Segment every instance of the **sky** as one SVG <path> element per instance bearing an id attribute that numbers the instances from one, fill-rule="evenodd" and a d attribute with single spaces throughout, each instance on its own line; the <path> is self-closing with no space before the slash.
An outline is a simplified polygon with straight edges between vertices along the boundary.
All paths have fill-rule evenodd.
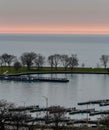
<path id="1" fill-rule="evenodd" d="M 0 33 L 28 33 L 47 34 L 109 34 L 109 0 L 0 0 Z"/>

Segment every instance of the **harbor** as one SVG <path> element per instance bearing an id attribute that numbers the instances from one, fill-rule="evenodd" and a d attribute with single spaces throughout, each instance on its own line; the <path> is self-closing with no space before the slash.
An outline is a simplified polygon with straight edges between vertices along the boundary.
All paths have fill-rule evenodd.
<path id="1" fill-rule="evenodd" d="M 70 130 L 75 129 L 79 130 L 81 127 L 81 130 L 88 129 L 98 129 L 98 127 L 104 130 L 107 126 L 104 122 L 100 122 L 103 118 L 101 117 L 106 117 L 109 115 L 105 113 L 107 112 L 108 114 L 108 107 L 109 101 L 108 94 L 105 99 L 100 97 L 97 92 L 101 89 L 100 94 L 103 93 L 102 88 L 100 85 L 101 83 L 101 78 L 103 78 L 103 74 L 102 76 L 98 75 L 97 77 L 99 80 L 98 85 L 94 86 L 89 84 L 87 87 L 87 89 L 83 83 L 86 83 L 87 77 L 89 76 L 91 81 L 96 79 L 95 78 L 96 75 L 58 75 L 52 75 L 53 79 L 54 77 L 58 78 L 62 77 L 66 77 L 69 79 L 69 83 L 64 83 L 57 85 L 57 83 L 37 82 L 39 83 L 33 82 L 25 82 L 9 80 L 2 80 L 0 81 L 1 85 L 1 94 L 3 99 L 5 93 L 9 96 L 8 101 L 16 101 L 14 102 L 18 104 L 15 108 L 9 109 L 9 113 L 13 113 L 13 114 L 9 116 L 13 116 L 14 117 L 10 118 L 6 115 L 7 116 L 7 122 L 6 120 L 7 127 L 13 125 L 13 127 L 16 127 L 14 114 L 19 113 L 24 114 L 26 113 L 30 115 L 30 116 L 26 118 L 25 122 L 22 127 L 30 127 L 30 126 L 35 128 L 33 129 L 50 129 L 54 130 L 55 128 L 55 120 L 53 115 L 57 115 L 62 114 L 62 118 L 58 120 L 59 124 L 58 129 L 64 129 L 62 130 L 68 129 Z M 39 77 L 42 76 L 46 78 L 52 76 L 48 74 L 49 75 L 39 75 Z M 95 92 L 94 90 L 92 95 L 90 88 L 91 89 L 95 90 L 99 90 Z M 77 87 L 75 83 L 79 80 L 80 81 L 78 85 Z M 104 90 L 108 93 L 106 86 Z M 98 98 L 95 98 L 95 94 Z M 107 75 L 104 79 L 106 80 Z M 12 119 L 11 120 L 10 122 L 8 119 Z M 86 80 L 85 81 L 85 76 L 86 76 Z M 85 95 L 81 97 L 81 95 Z M 94 100 L 94 98 L 96 99 L 98 100 Z M 90 93 L 86 92 L 89 91 Z"/>
<path id="2" fill-rule="evenodd" d="M 3 111 L 5 105 L 7 108 L 5 106 L 5 111 L 6 109 L 8 110 L 4 112 L 2 116 L 2 120 L 5 120 L 5 122 L 2 122 L 4 126 L 9 128 L 11 127 L 23 129 L 23 128 L 27 129 L 31 127 L 32 127 L 33 130 L 40 129 L 40 130 L 44 129 L 58 130 L 62 129 L 63 130 L 69 129 L 72 130 L 74 129 L 79 130 L 80 128 L 83 130 L 85 129 L 88 130 L 91 128 L 94 130 L 96 127 L 96 130 L 107 130 L 108 126 L 109 128 L 109 123 L 107 122 L 109 114 L 109 110 L 102 111 L 98 111 L 94 109 L 78 109 L 75 107 L 70 108 L 57 105 L 42 107 L 38 106 L 40 105 L 24 106 L 9 106 L 9 108 L 8 108 L 7 104 L 9 105 L 9 103 L 1 101 L 0 102 L 0 107 Z M 72 116 L 75 114 L 84 114 L 89 115 L 85 118 L 77 119 Z M 97 118 L 93 120 L 92 121 L 91 116 L 94 116 L 99 114 L 100 115 L 105 115 L 105 117 Z M 108 99 L 107 102 L 109 102 Z M 2 110 L 1 113 L 2 115 Z M 17 122 L 17 126 L 16 124 Z"/>

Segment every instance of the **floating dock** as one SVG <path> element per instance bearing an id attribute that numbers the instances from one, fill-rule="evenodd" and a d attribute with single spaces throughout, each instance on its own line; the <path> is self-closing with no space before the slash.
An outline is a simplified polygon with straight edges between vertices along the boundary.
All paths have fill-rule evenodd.
<path id="1" fill-rule="evenodd" d="M 95 111 L 95 109 L 87 109 L 79 110 L 77 109 L 72 111 L 68 114 L 81 114 L 86 113 L 90 113 Z"/>
<path id="2" fill-rule="evenodd" d="M 104 114 L 102 115 L 109 115 L 109 110 L 106 110 L 102 111 L 98 111 L 92 112 L 91 111 L 90 116 L 100 115 Z"/>
<path id="3" fill-rule="evenodd" d="M 12 111 L 18 112 L 25 111 L 29 110 L 27 111 L 31 111 L 35 109 L 39 109 L 39 105 L 35 105 L 37 106 L 22 106 L 14 108 L 10 108 L 9 111 L 11 111 L 14 112 Z"/>
<path id="4" fill-rule="evenodd" d="M 0 80 L 4 80 L 13 81 L 18 81 L 31 82 L 39 82 L 37 81 L 42 82 L 63 82 L 61 83 L 65 82 L 63 83 L 69 82 L 69 80 L 65 78 L 57 78 L 45 77 L 47 78 L 43 77 L 36 77 L 28 75 L 26 76 L 0 76 Z"/>
<path id="5" fill-rule="evenodd" d="M 109 100 L 108 102 L 104 102 L 99 104 L 101 106 L 109 106 Z"/>
<path id="6" fill-rule="evenodd" d="M 93 100 L 85 102 L 81 102 L 77 104 L 79 105 L 84 105 L 97 104 L 105 103 L 109 102 L 109 99 L 104 99 L 106 100 Z"/>

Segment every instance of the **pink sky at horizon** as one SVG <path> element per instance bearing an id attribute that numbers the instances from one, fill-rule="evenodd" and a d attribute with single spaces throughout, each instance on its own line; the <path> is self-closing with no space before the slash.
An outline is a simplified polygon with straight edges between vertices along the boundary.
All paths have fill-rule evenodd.
<path id="1" fill-rule="evenodd" d="M 73 26 L 75 27 L 71 26 L 37 26 L 39 27 L 35 26 L 31 27 L 33 26 L 28 27 L 30 26 L 17 26 L 19 27 L 14 26 L 8 27 L 9 26 L 5 27 L 7 26 L 3 27 L 0 27 L 0 33 L 3 34 L 1 33 L 6 34 L 6 33 L 13 34 L 11 33 L 21 34 L 19 33 L 23 34 L 21 33 L 28 34 L 109 34 L 109 26 Z"/>
<path id="2" fill-rule="evenodd" d="M 22 0 L 18 0 L 20 1 L 14 0 L 8 0 L 10 1 L 4 0 L 0 0 L 0 33 L 23 33 L 50 34 L 109 34 L 109 0 L 90 0 L 92 1 L 84 0 L 54 0 L 56 1 L 50 0 Z"/>

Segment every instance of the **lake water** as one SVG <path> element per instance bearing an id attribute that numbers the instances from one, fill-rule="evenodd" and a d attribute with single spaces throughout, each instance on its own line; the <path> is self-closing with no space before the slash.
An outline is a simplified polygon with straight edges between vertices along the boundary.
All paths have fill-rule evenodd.
<path id="1" fill-rule="evenodd" d="M 43 96 L 47 97 L 48 99 L 49 105 L 60 105 L 68 107 L 68 106 L 71 107 L 77 106 L 77 103 L 83 101 L 100 99 L 104 99 L 109 98 L 109 75 L 83 74 L 53 74 L 52 76 L 55 77 L 60 77 L 64 78 L 64 77 L 69 79 L 69 82 L 67 83 L 59 83 L 41 82 L 36 82 L 30 83 L 24 82 L 6 81 L 0 81 L 0 99 L 5 99 L 9 101 L 14 102 L 19 105 L 23 105 L 25 101 L 26 106 L 27 105 L 38 104 L 42 106 L 46 106 L 46 102 Z M 49 74 L 47 75 L 43 75 L 41 76 L 50 77 L 51 75 Z"/>
<path id="2" fill-rule="evenodd" d="M 4 81 L 0 81 L 0 99 L 5 99 L 12 102 L 16 103 L 18 105 L 32 105 L 37 104 L 42 106 L 46 106 L 46 101 L 44 97 L 44 96 L 48 98 L 48 104 L 51 105 L 60 105 L 68 107 L 73 107 L 77 106 L 77 103 L 83 101 L 101 99 L 105 99 L 109 98 L 109 75 L 83 74 L 54 74 L 53 77 L 60 77 L 64 78 L 65 77 L 69 79 L 69 83 L 50 83 L 44 82 L 28 83 L 24 82 Z M 100 64 L 99 59 L 102 54 L 104 54 L 108 55 L 109 53 L 109 35 L 0 35 L 0 54 L 7 53 L 13 54 L 18 56 L 18 57 L 24 52 L 28 52 L 32 51 L 38 53 L 40 53 L 46 57 L 52 54 L 58 53 L 61 54 L 66 54 L 70 55 L 72 54 L 76 54 L 78 55 L 80 66 L 83 62 L 89 67 L 96 67 L 96 63 Z M 41 75 L 47 77 L 45 76 L 49 77 L 52 75 Z"/>
<path id="3" fill-rule="evenodd" d="M 68 54 L 69 56 L 72 54 L 77 54 L 77 55 L 79 59 L 79 65 L 80 67 L 82 63 L 85 63 L 86 66 L 91 67 L 96 67 L 97 62 L 98 63 L 101 65 L 99 58 L 100 58 L 102 54 L 109 55 L 109 35 L 22 35 L 12 35 L 0 34 L 0 54 L 2 54 L 6 52 L 10 54 L 13 54 L 19 57 L 24 52 L 29 52 L 34 51 L 32 52 L 40 53 L 43 55 L 47 58 L 49 55 L 57 53 L 62 54 Z"/>

